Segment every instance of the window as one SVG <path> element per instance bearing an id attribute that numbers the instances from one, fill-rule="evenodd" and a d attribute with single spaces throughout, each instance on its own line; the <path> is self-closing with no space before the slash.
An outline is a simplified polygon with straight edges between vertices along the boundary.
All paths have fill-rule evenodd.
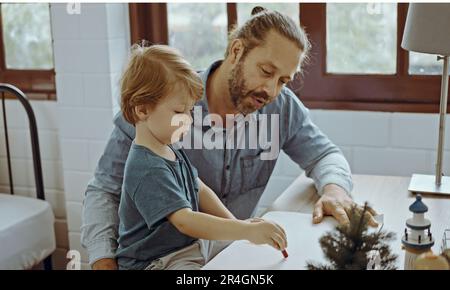
<path id="1" fill-rule="evenodd" d="M 227 42 L 227 17 L 226 4 L 207 4 L 195 3 L 191 4 L 185 3 L 167 3 L 168 17 L 168 29 L 169 35 L 168 44 L 180 50 L 195 69 L 206 69 L 212 62 L 223 58 Z"/>
<path id="2" fill-rule="evenodd" d="M 345 4 L 329 3 L 327 6 L 326 17 L 327 23 L 326 27 L 327 63 L 327 73 L 355 74 L 395 74 L 396 70 L 397 13 L 396 8 L 396 4 L 390 3 L 379 4 L 377 5 L 361 3 Z"/>
<path id="3" fill-rule="evenodd" d="M 442 68 L 442 62 L 436 68 L 435 55 L 432 61 L 428 55 L 410 53 L 400 47 L 408 8 L 406 3 L 394 3 L 320 4 L 306 3 L 301 5 L 300 18 L 308 33 L 312 43 L 311 64 L 307 67 L 300 86 L 292 86 L 294 91 L 309 108 L 403 112 L 439 112 L 439 105 L 441 76 L 432 74 Z M 371 47 L 368 43 L 369 39 L 383 50 L 377 55 L 377 47 Z"/>
<path id="4" fill-rule="evenodd" d="M 409 57 L 410 62 L 409 63 L 409 73 L 413 75 L 442 75 L 443 69 L 443 60 L 438 61 L 436 55 L 421 53 L 414 52 L 410 52 Z"/>
<path id="5" fill-rule="evenodd" d="M 195 69 L 202 70 L 208 67 L 211 63 L 224 57 L 227 41 L 227 34 L 236 23 L 241 23 L 250 17 L 252 8 L 257 5 L 286 13 L 299 23 L 299 3 L 264 3 L 260 4 L 242 3 L 130 3 L 130 17 L 131 39 L 133 43 L 145 39 L 153 43 L 168 44 L 180 50 L 189 62 L 193 65 Z"/>
<path id="6" fill-rule="evenodd" d="M 0 9 L 1 14 L 0 51 L 0 81 L 13 84 L 26 93 L 30 99 L 55 99 L 55 88 L 54 75 L 53 54 L 50 21 L 50 13 L 49 4 L 44 4 L 36 3 L 34 4 L 1 4 Z"/>
<path id="7" fill-rule="evenodd" d="M 369 110 L 397 112 L 439 112 L 439 105 L 442 62 L 436 62 L 436 56 L 408 52 L 400 47 L 408 8 L 407 3 L 261 3 L 191 4 L 185 3 L 171 4 L 159 3 L 130 3 L 130 16 L 132 41 L 147 39 L 154 43 L 170 44 L 180 49 L 194 66 L 202 69 L 223 55 L 226 44 L 226 33 L 234 24 L 243 22 L 250 17 L 250 11 L 257 4 L 289 15 L 304 26 L 312 44 L 310 63 L 306 68 L 303 75 L 298 75 L 288 85 L 308 107 L 324 109 Z"/>
<path id="8" fill-rule="evenodd" d="M 2 23 L 6 68 L 9 69 L 53 69 L 53 59 L 51 35 L 50 24 L 50 13 L 48 5 L 44 4 L 3 4 L 1 7 Z"/>

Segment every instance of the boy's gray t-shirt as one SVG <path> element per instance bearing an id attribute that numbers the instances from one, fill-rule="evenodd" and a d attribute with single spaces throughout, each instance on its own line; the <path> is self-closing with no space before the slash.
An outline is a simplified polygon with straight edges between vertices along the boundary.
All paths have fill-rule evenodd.
<path id="1" fill-rule="evenodd" d="M 119 229 L 118 249 L 116 255 L 120 269 L 143 269 L 150 264 L 153 260 L 185 247 L 197 240 L 181 233 L 165 218 L 172 213 L 183 208 L 190 208 L 194 211 L 198 211 L 198 191 L 197 170 L 192 166 L 184 152 L 180 150 L 174 150 L 177 160 L 173 161 L 162 158 L 143 146 L 133 143 L 126 162 L 119 211 L 120 224 Z"/>

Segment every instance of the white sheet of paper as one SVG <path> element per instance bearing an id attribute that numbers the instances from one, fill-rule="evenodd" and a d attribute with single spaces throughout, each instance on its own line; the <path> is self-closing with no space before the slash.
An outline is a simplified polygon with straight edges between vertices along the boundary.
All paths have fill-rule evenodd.
<path id="1" fill-rule="evenodd" d="M 269 212 L 262 218 L 275 221 L 285 229 L 288 240 L 288 245 L 287 250 L 289 257 L 285 259 L 281 252 L 267 245 L 256 245 L 246 241 L 235 241 L 202 268 L 206 270 L 291 270 L 306 269 L 307 262 L 320 263 L 326 262 L 318 240 L 328 231 L 332 230 L 338 224 L 332 217 L 326 217 L 322 223 L 316 225 L 312 223 L 312 215 L 293 212 Z"/>

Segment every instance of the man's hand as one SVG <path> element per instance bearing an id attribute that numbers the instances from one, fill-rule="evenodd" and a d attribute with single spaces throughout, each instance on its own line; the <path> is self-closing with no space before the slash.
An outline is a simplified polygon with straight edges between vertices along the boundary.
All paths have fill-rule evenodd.
<path id="1" fill-rule="evenodd" d="M 337 185 L 333 184 L 327 184 L 324 188 L 323 194 L 317 202 L 314 207 L 313 216 L 313 223 L 320 223 L 323 219 L 324 215 L 330 215 L 334 217 L 340 224 L 349 224 L 349 216 L 351 213 L 352 206 L 356 206 L 356 209 L 362 211 L 363 207 L 356 204 L 350 197 L 343 188 Z M 369 219 L 369 225 L 375 227 L 379 226 L 374 217 L 377 214 L 372 208 L 368 207 L 368 211 L 366 213 Z"/>
<path id="2" fill-rule="evenodd" d="M 116 260 L 111 258 L 105 258 L 97 261 L 92 265 L 92 269 L 95 270 L 117 270 L 118 268 L 118 266 Z"/>

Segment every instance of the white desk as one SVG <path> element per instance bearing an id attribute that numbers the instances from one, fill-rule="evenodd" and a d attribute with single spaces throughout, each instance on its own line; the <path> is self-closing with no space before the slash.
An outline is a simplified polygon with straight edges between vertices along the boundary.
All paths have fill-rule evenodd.
<path id="1" fill-rule="evenodd" d="M 380 214 L 384 214 L 384 229 L 391 231 L 396 233 L 396 239 L 391 244 L 391 248 L 394 253 L 398 255 L 397 265 L 399 269 L 403 269 L 404 257 L 404 252 L 401 248 L 401 238 L 405 228 L 405 221 L 412 216 L 408 208 L 415 201 L 415 196 L 407 191 L 410 178 L 406 177 L 373 176 L 365 175 L 353 175 L 354 189 L 352 193 L 355 201 L 362 204 L 367 200 Z M 294 181 L 268 209 L 268 211 L 293 211 L 312 214 L 313 207 L 318 198 L 315 188 L 311 179 L 301 176 Z M 433 250 L 436 253 L 440 252 L 441 242 L 444 230 L 450 227 L 450 196 L 439 196 L 423 195 L 423 202 L 428 206 L 429 210 L 425 215 L 432 223 L 431 230 L 436 240 Z M 213 262 L 210 268 L 220 269 L 222 264 L 220 258 Z M 223 258 L 223 265 L 229 268 L 232 263 L 237 263 Z M 318 238 L 309 240 L 318 244 Z M 319 246 L 314 245 L 306 248 L 316 248 Z M 234 255 L 237 253 L 230 251 L 229 255 Z M 262 265 L 267 269 L 270 265 Z M 303 260 L 308 257 L 302 257 Z M 283 268 L 278 265 L 277 268 Z M 302 268 L 301 264 L 298 268 Z"/>

